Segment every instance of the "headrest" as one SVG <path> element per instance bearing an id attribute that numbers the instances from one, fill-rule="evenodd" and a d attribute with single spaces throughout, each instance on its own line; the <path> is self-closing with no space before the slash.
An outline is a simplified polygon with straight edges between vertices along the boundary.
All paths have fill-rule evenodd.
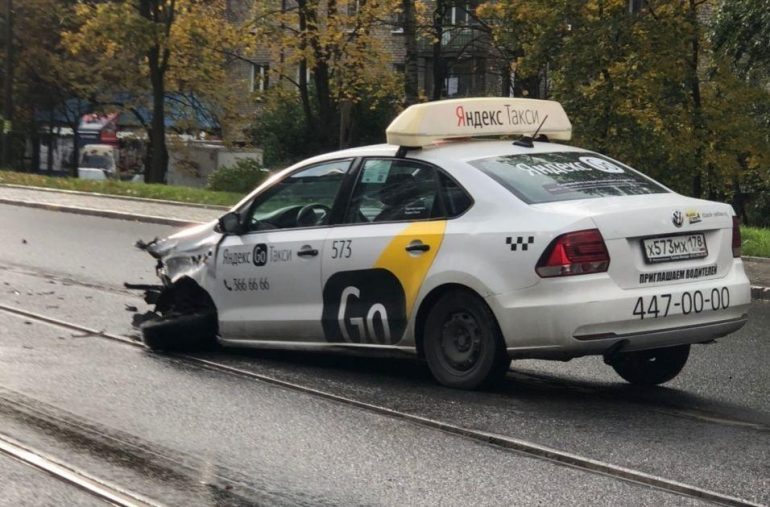
<path id="1" fill-rule="evenodd" d="M 390 174 L 383 187 L 379 190 L 378 195 L 379 200 L 388 206 L 394 206 L 407 203 L 419 196 L 420 192 L 416 180 L 411 174 L 406 173 Z"/>

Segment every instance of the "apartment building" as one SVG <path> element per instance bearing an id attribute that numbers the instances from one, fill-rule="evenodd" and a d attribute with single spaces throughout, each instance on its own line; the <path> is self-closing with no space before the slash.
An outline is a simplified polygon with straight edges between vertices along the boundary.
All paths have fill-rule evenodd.
<path id="1" fill-rule="evenodd" d="M 418 81 L 420 90 L 427 98 L 490 95 L 498 95 L 502 93 L 508 67 L 507 63 L 501 63 L 490 44 L 488 35 L 474 16 L 474 10 L 481 0 L 429 0 L 428 8 L 440 13 L 431 25 L 421 27 L 423 32 L 432 31 L 441 35 L 434 40 L 423 37 L 418 38 Z M 282 79 L 274 72 L 278 65 L 270 51 L 259 50 L 233 65 L 233 77 L 241 81 L 249 92 L 258 92 L 279 84 Z M 388 60 L 384 64 L 390 66 L 394 72 L 403 72 L 406 49 L 404 32 L 400 13 L 394 13 L 387 19 L 381 19 L 376 30 L 376 36 L 387 52 Z M 229 0 L 228 6 L 231 19 L 235 22 L 246 22 L 253 14 L 253 6 L 258 0 Z M 337 2 L 350 15 L 355 15 L 361 0 L 348 0 Z M 277 10 L 288 11 L 296 6 L 296 0 L 271 0 Z"/>

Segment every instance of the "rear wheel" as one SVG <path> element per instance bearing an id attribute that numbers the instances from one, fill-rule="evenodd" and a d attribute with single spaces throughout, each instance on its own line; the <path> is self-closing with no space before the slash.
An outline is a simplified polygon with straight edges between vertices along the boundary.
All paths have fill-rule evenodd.
<path id="1" fill-rule="evenodd" d="M 510 361 L 505 350 L 503 338 L 492 312 L 480 298 L 468 292 L 459 290 L 450 292 L 440 297 L 428 314 L 425 325 L 423 347 L 426 359 L 431 372 L 438 382 L 449 387 L 465 389 L 473 389 L 491 384 L 500 379 L 507 371 Z"/>
<path id="2" fill-rule="evenodd" d="M 673 347 L 655 349 L 619 354 L 610 365 L 624 379 L 630 383 L 638 385 L 656 385 L 664 383 L 676 377 L 685 365 L 689 356 L 690 345 L 682 345 Z"/>

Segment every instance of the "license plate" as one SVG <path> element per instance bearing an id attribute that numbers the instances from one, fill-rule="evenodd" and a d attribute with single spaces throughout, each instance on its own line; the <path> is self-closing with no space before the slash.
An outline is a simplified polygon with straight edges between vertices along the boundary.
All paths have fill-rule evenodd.
<path id="1" fill-rule="evenodd" d="M 646 263 L 656 263 L 706 257 L 708 253 L 704 234 L 698 232 L 697 234 L 681 235 L 643 239 L 643 246 Z"/>

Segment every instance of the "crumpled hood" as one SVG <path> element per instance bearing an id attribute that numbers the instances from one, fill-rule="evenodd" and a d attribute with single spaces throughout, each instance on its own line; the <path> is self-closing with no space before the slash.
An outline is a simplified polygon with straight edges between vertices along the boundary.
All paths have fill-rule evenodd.
<path id="1" fill-rule="evenodd" d="M 221 234 L 215 231 L 216 221 L 215 221 L 186 228 L 167 237 L 158 240 L 152 243 L 148 246 L 147 250 L 152 256 L 160 259 L 181 254 L 187 254 L 191 252 L 195 252 L 201 249 L 215 245 L 221 237 Z"/>
<path id="2" fill-rule="evenodd" d="M 211 259 L 215 256 L 216 246 L 223 235 L 215 230 L 218 221 L 213 221 L 208 223 L 195 226 L 184 229 L 163 239 L 157 239 L 147 244 L 138 243 L 137 245 L 159 261 L 157 269 L 158 274 L 164 284 L 184 276 L 189 276 L 200 283 L 205 275 L 205 266 L 209 265 Z"/>

